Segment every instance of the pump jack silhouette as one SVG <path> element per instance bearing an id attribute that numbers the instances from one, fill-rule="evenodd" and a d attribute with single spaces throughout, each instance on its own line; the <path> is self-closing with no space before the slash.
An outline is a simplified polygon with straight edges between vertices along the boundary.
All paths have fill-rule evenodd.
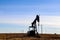
<path id="1" fill-rule="evenodd" d="M 29 31 L 27 33 L 29 37 L 39 37 L 40 39 L 40 37 L 37 31 L 37 24 L 36 24 L 38 21 L 38 27 L 39 25 L 39 15 L 36 15 L 36 16 L 35 20 L 31 23 L 31 27 L 30 25 L 29 27 Z M 32 30 L 30 30 L 31 29 L 32 27 Z"/>

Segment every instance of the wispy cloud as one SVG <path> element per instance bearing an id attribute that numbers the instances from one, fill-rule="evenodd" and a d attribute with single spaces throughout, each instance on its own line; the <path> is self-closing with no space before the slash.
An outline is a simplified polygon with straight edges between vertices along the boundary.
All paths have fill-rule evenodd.
<path id="1" fill-rule="evenodd" d="M 17 24 L 22 24 L 27 25 L 31 24 L 31 22 L 35 19 L 35 15 L 34 17 L 32 16 L 33 17 L 27 16 L 29 17 L 25 16 L 26 17 L 21 16 L 17 16 L 13 17 L 13 16 L 10 18 L 6 16 L 6 18 L 0 18 L 0 23 L 4 23 Z M 46 25 L 59 26 L 60 26 L 60 16 L 40 16 L 40 24 Z M 18 18 L 17 19 L 17 17 L 18 17 Z"/>

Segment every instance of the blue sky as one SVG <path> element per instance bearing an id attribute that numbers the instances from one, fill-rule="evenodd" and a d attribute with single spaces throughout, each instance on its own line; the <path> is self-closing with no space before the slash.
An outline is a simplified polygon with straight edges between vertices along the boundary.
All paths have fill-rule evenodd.
<path id="1" fill-rule="evenodd" d="M 31 24 L 30 24 L 34 19 L 37 14 L 41 16 L 40 17 L 41 22 L 40 22 L 43 26 L 43 32 L 46 33 L 60 33 L 59 31 L 60 29 L 59 30 L 60 26 L 60 0 L 0 0 L 0 33 L 12 33 L 16 32 L 14 33 L 23 32 L 27 32 L 28 28 Z M 39 33 L 40 31 L 40 26 L 39 28 Z"/>

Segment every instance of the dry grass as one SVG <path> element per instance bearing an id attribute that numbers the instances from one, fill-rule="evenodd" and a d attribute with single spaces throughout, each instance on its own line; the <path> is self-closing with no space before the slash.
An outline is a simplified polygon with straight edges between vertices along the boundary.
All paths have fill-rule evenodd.
<path id="1" fill-rule="evenodd" d="M 54 39 L 60 40 L 60 34 L 39 34 L 40 36 L 40 38 L 31 37 L 27 37 L 27 34 L 25 33 L 2 33 L 4 34 L 0 33 L 0 40 L 56 40 Z"/>

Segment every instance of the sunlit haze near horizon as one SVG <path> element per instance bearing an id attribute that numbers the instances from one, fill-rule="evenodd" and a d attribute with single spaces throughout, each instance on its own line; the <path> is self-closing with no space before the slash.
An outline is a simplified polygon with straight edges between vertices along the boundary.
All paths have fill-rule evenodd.
<path id="1" fill-rule="evenodd" d="M 43 33 L 53 33 L 54 34 L 55 33 L 60 34 L 60 0 L 0 0 L 0 33 L 26 33 L 27 32 L 29 27 L 35 18 L 37 14 L 38 15 L 40 16 L 40 25 L 38 31 L 40 34 L 41 32 L 41 25 L 42 23 Z"/>

